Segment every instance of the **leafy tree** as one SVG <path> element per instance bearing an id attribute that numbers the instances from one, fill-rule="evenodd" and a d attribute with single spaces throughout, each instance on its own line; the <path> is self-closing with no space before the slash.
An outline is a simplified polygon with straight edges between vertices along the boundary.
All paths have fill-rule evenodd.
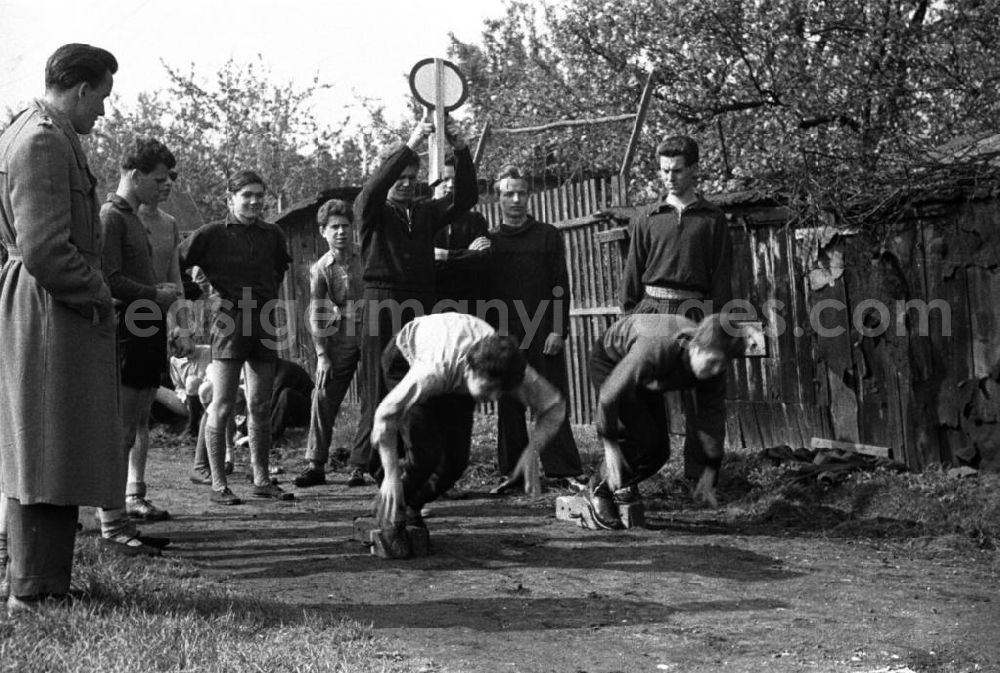
<path id="1" fill-rule="evenodd" d="M 655 68 L 655 89 L 638 162 L 632 172 L 634 191 L 641 192 L 655 173 L 651 155 L 657 139 L 669 133 L 688 133 L 703 141 L 703 170 L 710 190 L 753 189 L 780 195 L 807 211 L 831 210 L 853 219 L 872 214 L 859 203 L 883 203 L 900 197 L 913 182 L 975 176 L 978 166 L 955 167 L 930 150 L 959 135 L 992 134 L 1000 110 L 997 31 L 1000 26 L 1000 0 L 707 0 L 700 2 L 621 0 L 569 0 L 558 5 L 509 2 L 506 16 L 487 23 L 481 46 L 453 40 L 452 55 L 470 75 L 473 112 L 481 124 L 489 118 L 495 126 L 520 127 L 567 118 L 597 117 L 634 111 L 647 73 Z M 618 123 L 580 128 L 532 137 L 500 136 L 491 148 L 493 163 L 515 160 L 564 180 L 587 174 L 617 172 L 632 125 Z"/>
<path id="2" fill-rule="evenodd" d="M 225 216 L 225 187 L 228 177 L 245 167 L 258 171 L 267 183 L 272 212 L 333 185 L 358 183 L 362 175 L 357 157 L 375 151 L 363 149 L 366 139 L 346 138 L 341 126 L 335 129 L 320 122 L 311 107 L 315 94 L 328 87 L 316 80 L 301 90 L 290 83 L 274 83 L 266 66 L 261 62 L 241 64 L 231 60 L 220 69 L 211 85 L 201 82 L 193 65 L 188 73 L 164 64 L 171 82 L 166 91 L 139 95 L 134 106 L 117 105 L 90 138 L 88 152 L 103 185 L 117 185 L 118 163 L 124 147 L 134 135 L 152 135 L 161 139 L 177 155 L 181 189 L 187 189 L 207 221 Z"/>

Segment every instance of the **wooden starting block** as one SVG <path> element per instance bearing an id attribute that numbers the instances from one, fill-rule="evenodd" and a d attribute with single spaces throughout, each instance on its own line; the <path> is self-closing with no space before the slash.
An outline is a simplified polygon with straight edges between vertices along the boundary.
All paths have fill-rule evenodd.
<path id="1" fill-rule="evenodd" d="M 379 527 L 374 517 L 356 517 L 353 522 L 353 528 L 352 539 L 367 545 L 371 545 L 371 531 L 379 529 Z"/>
<path id="2" fill-rule="evenodd" d="M 560 520 L 573 521 L 578 522 L 583 517 L 585 512 L 589 512 L 589 506 L 586 498 L 579 495 L 564 495 L 556 497 L 556 518 Z"/>
<path id="3" fill-rule="evenodd" d="M 573 521 L 582 527 L 597 530 L 605 530 L 594 521 L 587 498 L 579 494 L 556 497 L 556 518 L 560 520 Z M 644 506 L 641 502 L 632 504 L 619 505 L 619 512 L 624 528 L 645 528 Z"/>
<path id="4" fill-rule="evenodd" d="M 644 513 L 644 504 L 641 502 L 638 503 L 619 505 L 619 513 L 625 529 L 636 528 L 646 528 L 646 523 Z"/>
<path id="5" fill-rule="evenodd" d="M 354 521 L 352 538 L 370 547 L 371 554 L 386 559 L 406 558 L 428 556 L 431 552 L 431 546 L 428 529 L 417 526 L 406 526 L 406 536 L 410 550 L 409 556 L 400 556 L 400 551 L 397 547 L 399 543 L 390 536 L 384 535 L 374 517 L 357 517 Z"/>

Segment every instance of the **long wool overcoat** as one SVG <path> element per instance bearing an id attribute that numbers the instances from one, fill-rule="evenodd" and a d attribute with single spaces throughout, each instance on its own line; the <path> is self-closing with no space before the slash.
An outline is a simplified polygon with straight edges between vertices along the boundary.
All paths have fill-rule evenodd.
<path id="1" fill-rule="evenodd" d="M 85 152 L 68 118 L 38 100 L 0 135 L 0 238 L 10 257 L 0 272 L 0 488 L 5 496 L 16 498 L 23 504 L 124 506 L 125 469 L 119 404 L 115 325 L 110 292 L 101 272 L 102 231 L 98 215 L 96 182 L 88 168 Z"/>

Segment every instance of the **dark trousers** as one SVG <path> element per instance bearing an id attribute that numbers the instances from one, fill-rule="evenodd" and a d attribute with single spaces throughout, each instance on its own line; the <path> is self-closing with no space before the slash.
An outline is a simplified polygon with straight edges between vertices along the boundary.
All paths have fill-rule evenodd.
<path id="1" fill-rule="evenodd" d="M 509 396 L 502 396 L 498 401 L 498 433 L 497 446 L 499 471 L 506 476 L 511 474 L 528 443 L 528 433 L 524 405 Z M 575 477 L 582 473 L 581 459 L 567 418 L 564 418 L 556 436 L 550 444 L 542 449 L 540 456 L 544 473 L 548 477 Z M 550 356 L 542 354 L 542 348 L 533 346 L 524 352 L 529 365 L 548 381 L 568 400 L 568 378 L 564 353 Z"/>
<path id="2" fill-rule="evenodd" d="M 405 415 L 406 431 L 401 434 L 409 440 L 404 444 L 405 460 L 402 472 L 402 479 L 405 501 L 408 506 L 418 510 L 447 491 L 460 479 L 468 465 L 469 459 L 475 402 L 471 396 L 464 394 L 443 394 L 413 405 Z M 387 388 L 391 389 L 403 378 L 410 366 L 392 341 L 383 352 L 382 365 Z"/>
<path id="3" fill-rule="evenodd" d="M 333 428 L 343 401 L 354 377 L 360 358 L 360 334 L 343 334 L 339 332 L 327 340 L 327 349 L 331 362 L 331 368 L 327 375 L 325 383 L 321 385 L 318 379 L 312 396 L 306 457 L 310 462 L 324 463 L 328 460 Z M 360 440 L 356 437 L 355 444 Z"/>
<path id="4" fill-rule="evenodd" d="M 9 498 L 7 514 L 9 563 L 8 568 L 11 596 L 26 597 L 67 594 L 70 587 L 78 510 L 78 506 L 61 506 L 46 504 L 22 505 L 18 499 Z"/>
<path id="5" fill-rule="evenodd" d="M 282 437 L 286 428 L 306 426 L 310 420 L 310 397 L 296 390 L 288 388 L 282 388 L 276 392 L 272 399 L 271 412 L 271 433 L 273 440 Z"/>
<path id="6" fill-rule="evenodd" d="M 360 375 L 360 418 L 358 431 L 350 460 L 353 466 L 368 469 L 379 460 L 373 453 L 370 439 L 375 410 L 388 391 L 383 375 L 381 364 L 383 352 L 401 328 L 412 319 L 429 311 L 434 302 L 433 294 L 412 293 L 379 288 L 366 288 L 361 306 Z"/>
<path id="7" fill-rule="evenodd" d="M 706 453 L 693 422 L 697 403 L 694 391 L 681 391 L 673 394 L 679 395 L 685 419 L 685 429 L 683 449 L 685 476 L 689 479 L 698 479 L 706 466 Z M 697 302 L 689 300 L 656 299 L 646 296 L 637 304 L 631 313 L 650 314 L 682 314 L 695 322 L 699 322 L 705 317 L 705 309 L 710 306 L 699 306 Z M 724 388 L 720 394 L 725 395 Z M 668 404 L 664 397 L 664 405 Z"/>
<path id="8" fill-rule="evenodd" d="M 637 389 L 630 392 L 619 404 L 618 430 L 610 438 L 618 441 L 629 468 L 623 486 L 637 484 L 655 474 L 666 464 L 670 456 L 669 422 L 666 401 L 663 393 L 641 389 Z M 599 341 L 592 350 L 589 363 L 590 377 L 598 391 L 616 365 L 605 353 L 602 345 Z"/>

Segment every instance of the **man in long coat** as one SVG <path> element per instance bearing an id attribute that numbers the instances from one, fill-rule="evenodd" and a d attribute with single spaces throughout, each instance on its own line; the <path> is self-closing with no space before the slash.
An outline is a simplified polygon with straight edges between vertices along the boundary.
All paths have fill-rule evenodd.
<path id="1" fill-rule="evenodd" d="M 0 363 L 0 473 L 3 496 L 7 498 L 9 611 L 24 610 L 36 602 L 69 591 L 78 506 L 123 507 L 124 463 L 121 452 L 115 325 L 111 295 L 101 271 L 102 234 L 98 216 L 96 184 L 77 134 L 90 133 L 111 90 L 118 63 L 109 52 L 84 44 L 67 44 L 55 51 L 46 65 L 46 95 L 21 113 L 0 136 L 0 240 L 10 254 L 0 273 L 0 341 L 5 347 Z"/>

